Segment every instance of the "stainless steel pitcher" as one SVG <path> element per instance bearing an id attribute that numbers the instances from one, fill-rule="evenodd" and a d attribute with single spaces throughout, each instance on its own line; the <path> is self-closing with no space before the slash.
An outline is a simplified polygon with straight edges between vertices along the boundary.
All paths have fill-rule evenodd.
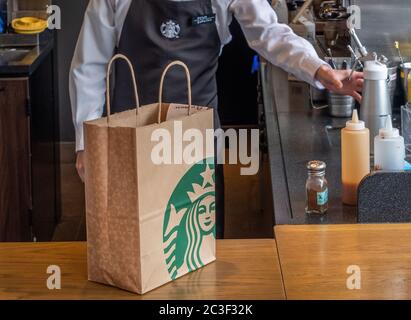
<path id="1" fill-rule="evenodd" d="M 386 117 L 392 114 L 392 108 L 388 90 L 388 84 L 387 80 L 388 74 L 387 66 L 377 61 L 372 60 L 365 62 L 364 75 L 364 79 L 363 98 L 360 110 L 360 117 L 366 124 L 370 131 L 370 141 L 371 153 L 373 153 L 374 147 L 374 139 L 379 133 L 379 129 L 385 126 Z"/>

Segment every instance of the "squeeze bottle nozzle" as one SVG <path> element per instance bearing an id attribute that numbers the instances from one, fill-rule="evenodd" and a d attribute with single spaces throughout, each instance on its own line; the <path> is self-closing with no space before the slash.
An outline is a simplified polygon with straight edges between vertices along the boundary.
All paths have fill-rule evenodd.
<path id="1" fill-rule="evenodd" d="M 395 128 L 393 128 L 391 115 L 388 115 L 386 119 L 386 121 L 385 128 L 380 129 L 379 136 L 384 139 L 385 138 L 396 138 L 400 136 L 399 134 L 399 130 Z"/>
<path id="2" fill-rule="evenodd" d="M 387 130 L 391 131 L 393 127 L 392 126 L 392 120 L 391 115 L 388 115 L 387 117 L 386 124 L 386 128 L 385 126 L 386 130 Z"/>
<path id="3" fill-rule="evenodd" d="M 352 121 L 354 123 L 358 123 L 359 121 L 358 112 L 356 108 L 353 112 Z"/>
<path id="4" fill-rule="evenodd" d="M 360 120 L 359 119 L 358 112 L 356 108 L 354 111 L 353 109 L 353 115 L 351 120 L 346 123 L 346 127 L 348 130 L 355 131 L 364 130 L 365 128 L 365 122 Z"/>

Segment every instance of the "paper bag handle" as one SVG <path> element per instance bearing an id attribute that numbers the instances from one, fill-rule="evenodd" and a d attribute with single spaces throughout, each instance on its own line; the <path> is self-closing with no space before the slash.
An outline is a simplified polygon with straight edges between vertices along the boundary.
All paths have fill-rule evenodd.
<path id="1" fill-rule="evenodd" d="M 161 116 L 163 97 L 163 91 L 164 81 L 167 74 L 170 69 L 174 66 L 181 66 L 184 70 L 186 74 L 188 90 L 188 103 L 189 107 L 188 109 L 188 113 L 189 117 L 191 115 L 192 107 L 192 96 L 191 79 L 190 72 L 186 64 L 181 61 L 174 61 L 167 66 L 164 71 L 161 78 L 159 94 L 159 103 L 158 122 L 160 125 L 161 121 Z"/>
<path id="2" fill-rule="evenodd" d="M 135 74 L 133 66 L 130 60 L 124 55 L 120 54 L 116 54 L 110 61 L 108 67 L 106 77 L 106 94 L 107 116 L 107 121 L 109 124 L 111 113 L 111 109 L 110 88 L 110 75 L 113 63 L 117 60 L 122 59 L 126 61 L 130 69 L 133 83 L 134 92 L 136 103 L 136 117 L 139 113 L 139 110 L 140 104 Z"/>

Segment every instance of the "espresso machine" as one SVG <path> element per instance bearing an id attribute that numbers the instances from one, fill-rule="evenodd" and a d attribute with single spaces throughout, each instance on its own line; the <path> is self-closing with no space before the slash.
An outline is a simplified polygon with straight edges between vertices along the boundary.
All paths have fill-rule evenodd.
<path id="1" fill-rule="evenodd" d="M 356 61 L 353 70 L 355 70 L 355 66 L 361 62 L 364 67 L 363 69 L 364 75 L 364 85 L 362 95 L 362 101 L 360 109 L 360 118 L 363 120 L 370 131 L 370 139 L 371 153 L 373 153 L 374 147 L 374 138 L 379 134 L 379 130 L 385 126 L 387 116 L 392 115 L 392 108 L 390 96 L 388 90 L 388 70 L 385 57 L 383 56 L 378 57 L 377 52 L 369 53 L 366 48 L 359 39 L 354 29 L 350 29 L 350 33 L 353 41 L 355 44 L 360 55 L 360 57 L 356 57 Z"/>

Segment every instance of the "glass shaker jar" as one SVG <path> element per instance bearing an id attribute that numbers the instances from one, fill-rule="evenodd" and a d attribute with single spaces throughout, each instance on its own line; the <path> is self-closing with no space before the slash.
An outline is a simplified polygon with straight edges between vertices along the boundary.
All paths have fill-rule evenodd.
<path id="1" fill-rule="evenodd" d="M 328 209 L 328 183 L 325 177 L 326 163 L 322 161 L 310 161 L 307 165 L 308 172 L 308 176 L 306 184 L 306 213 L 311 214 L 325 214 Z"/>
<path id="2" fill-rule="evenodd" d="M 406 105 L 401 107 L 401 111 L 402 129 L 402 135 L 404 138 L 407 152 L 411 153 L 411 104 L 409 103 Z"/>

